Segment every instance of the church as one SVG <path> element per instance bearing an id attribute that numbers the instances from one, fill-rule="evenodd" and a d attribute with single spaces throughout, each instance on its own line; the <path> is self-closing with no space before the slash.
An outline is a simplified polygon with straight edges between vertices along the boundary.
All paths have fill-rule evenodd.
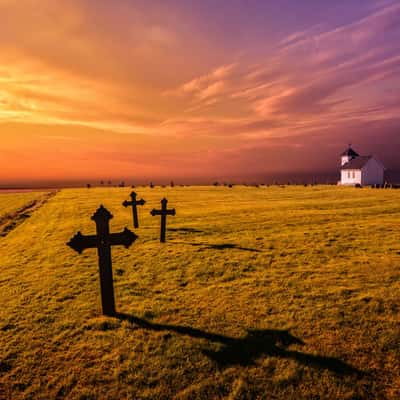
<path id="1" fill-rule="evenodd" d="M 384 185 L 384 175 L 385 167 L 376 159 L 372 156 L 361 156 L 349 146 L 349 147 L 341 156 L 341 179 L 339 184 L 352 186 L 359 185 L 363 186 L 380 185 Z"/>

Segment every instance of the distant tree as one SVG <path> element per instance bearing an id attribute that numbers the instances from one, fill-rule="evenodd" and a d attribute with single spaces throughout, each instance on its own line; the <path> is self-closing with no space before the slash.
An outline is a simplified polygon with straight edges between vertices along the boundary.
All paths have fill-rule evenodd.
<path id="1" fill-rule="evenodd" d="M 154 186 L 153 182 L 150 182 L 150 186 L 149 184 L 150 188 L 154 188 Z"/>
<path id="2" fill-rule="evenodd" d="M 174 187 L 174 182 L 172 180 L 170 183 L 171 188 L 172 187 Z"/>
<path id="3" fill-rule="evenodd" d="M 89 183 L 87 183 L 86 186 L 88 189 L 91 188 L 91 184 Z"/>
<path id="4" fill-rule="evenodd" d="M 220 185 L 219 182 L 215 182 L 214 181 L 213 186 L 219 186 Z"/>
<path id="5" fill-rule="evenodd" d="M 103 186 L 104 185 L 104 181 L 103 180 L 99 183 Z"/>

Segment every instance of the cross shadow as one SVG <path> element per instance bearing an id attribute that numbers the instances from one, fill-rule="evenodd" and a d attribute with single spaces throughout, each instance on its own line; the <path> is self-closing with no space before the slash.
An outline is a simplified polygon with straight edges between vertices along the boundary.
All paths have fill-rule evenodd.
<path id="1" fill-rule="evenodd" d="M 230 243 L 211 244 L 205 243 L 194 243 L 173 241 L 170 243 L 180 244 L 184 244 L 196 247 L 201 247 L 204 249 L 221 250 L 230 249 L 234 249 L 243 251 L 256 252 L 262 252 L 259 249 L 243 247 L 236 244 Z"/>
<path id="2" fill-rule="evenodd" d="M 249 330 L 244 338 L 235 338 L 190 327 L 164 324 L 153 323 L 141 318 L 123 313 L 117 313 L 116 318 L 127 321 L 141 328 L 156 331 L 166 331 L 201 339 L 205 339 L 211 342 L 219 343 L 223 346 L 220 350 L 215 351 L 203 348 L 202 353 L 223 368 L 233 365 L 238 365 L 247 366 L 255 364 L 256 360 L 263 356 L 293 359 L 302 364 L 320 369 L 325 369 L 340 375 L 363 374 L 362 372 L 348 364 L 336 358 L 309 354 L 298 351 L 286 349 L 291 345 L 305 345 L 302 340 L 294 336 L 287 330 L 273 330 L 269 329 L 261 330 Z"/>
<path id="3" fill-rule="evenodd" d="M 218 250 L 230 249 L 234 249 L 246 251 L 255 252 L 260 252 L 260 250 L 252 248 L 248 248 L 239 246 L 235 244 L 225 243 L 221 243 L 223 244 L 211 244 L 205 245 L 206 248 Z"/>
<path id="4" fill-rule="evenodd" d="M 203 231 L 198 229 L 187 227 L 183 227 L 179 228 L 168 228 L 167 230 L 171 232 L 175 232 L 190 233 L 203 233 Z"/>

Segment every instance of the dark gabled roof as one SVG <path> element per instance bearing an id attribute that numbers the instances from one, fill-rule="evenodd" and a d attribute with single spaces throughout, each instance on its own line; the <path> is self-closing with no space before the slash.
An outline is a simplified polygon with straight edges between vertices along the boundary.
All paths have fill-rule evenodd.
<path id="1" fill-rule="evenodd" d="M 358 153 L 354 151 L 350 146 L 348 149 L 341 154 L 341 156 L 345 156 L 358 157 L 359 155 Z"/>
<path id="2" fill-rule="evenodd" d="M 374 157 L 371 156 L 359 156 L 353 159 L 352 159 L 342 166 L 341 169 L 344 170 L 362 169 L 367 163 L 367 162 Z"/>

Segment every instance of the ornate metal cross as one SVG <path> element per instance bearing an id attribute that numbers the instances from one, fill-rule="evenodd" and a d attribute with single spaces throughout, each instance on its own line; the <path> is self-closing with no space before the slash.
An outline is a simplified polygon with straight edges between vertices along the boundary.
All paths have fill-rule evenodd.
<path id="1" fill-rule="evenodd" d="M 167 215 L 171 215 L 175 217 L 176 213 L 175 209 L 172 209 L 168 210 L 167 207 L 168 200 L 164 197 L 161 201 L 161 210 L 158 210 L 154 209 L 150 212 L 152 216 L 161 215 L 161 225 L 160 238 L 160 242 L 164 243 L 166 240 L 165 241 L 166 231 L 166 219 Z"/>
<path id="2" fill-rule="evenodd" d="M 138 218 L 137 205 L 141 205 L 141 206 L 145 204 L 145 200 L 141 199 L 140 200 L 136 200 L 136 196 L 137 196 L 135 192 L 130 193 L 131 201 L 129 201 L 125 200 L 122 205 L 125 207 L 132 206 L 133 214 L 133 216 L 134 228 L 138 228 L 139 226 Z"/>
<path id="3" fill-rule="evenodd" d="M 91 218 L 96 224 L 97 235 L 85 235 L 79 232 L 66 244 L 80 254 L 86 249 L 91 248 L 97 248 L 98 252 L 100 278 L 101 298 L 103 315 L 112 316 L 116 314 L 114 294 L 112 269 L 111 246 L 122 245 L 129 248 L 133 242 L 137 239 L 137 235 L 126 228 L 121 233 L 110 233 L 109 222 L 113 217 L 105 207 L 101 206 Z"/>

